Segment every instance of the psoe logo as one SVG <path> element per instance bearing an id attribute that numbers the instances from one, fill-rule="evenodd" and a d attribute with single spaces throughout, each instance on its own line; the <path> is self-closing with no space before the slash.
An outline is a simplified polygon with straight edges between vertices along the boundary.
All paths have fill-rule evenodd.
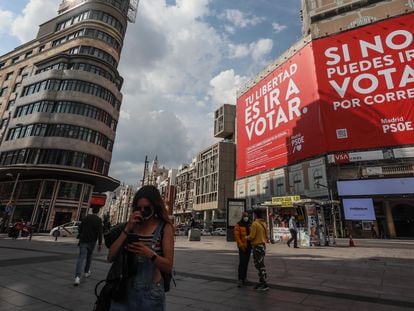
<path id="1" fill-rule="evenodd" d="M 399 132 L 412 131 L 414 130 L 413 126 L 412 121 L 407 121 L 402 117 L 394 117 L 396 118 L 386 119 L 381 119 L 382 127 L 384 133 L 395 133 Z"/>
<path id="2" fill-rule="evenodd" d="M 305 141 L 304 138 L 304 136 L 300 133 L 291 137 L 291 139 L 292 153 L 299 152 L 303 149 Z"/>

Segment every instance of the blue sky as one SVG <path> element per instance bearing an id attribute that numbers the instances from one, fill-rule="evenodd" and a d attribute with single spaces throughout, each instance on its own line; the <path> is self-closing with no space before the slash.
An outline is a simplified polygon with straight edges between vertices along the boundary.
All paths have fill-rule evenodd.
<path id="1" fill-rule="evenodd" d="M 123 91 L 124 97 L 111 166 L 110 175 L 129 184 L 135 184 L 141 178 L 145 154 L 152 160 L 157 154 L 160 164 L 170 168 L 177 168 L 180 164 L 190 162 L 197 152 L 206 148 L 217 140 L 213 138 L 213 112 L 223 103 L 236 104 L 236 92 L 242 84 L 251 79 L 273 60 L 301 37 L 300 14 L 300 0 L 141 0 L 136 22 L 128 26 L 119 71 L 125 80 Z M 60 0 L 0 0 L 0 55 L 37 36 L 38 25 L 55 16 Z"/>

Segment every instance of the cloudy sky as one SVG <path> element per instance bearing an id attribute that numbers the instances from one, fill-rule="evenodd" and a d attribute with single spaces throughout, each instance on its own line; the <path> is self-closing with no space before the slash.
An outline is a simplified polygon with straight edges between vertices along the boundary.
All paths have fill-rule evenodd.
<path id="1" fill-rule="evenodd" d="M 124 96 L 111 167 L 110 175 L 128 184 L 135 184 L 142 177 L 145 155 L 151 160 L 157 155 L 161 165 L 170 168 L 176 168 L 183 163 L 189 163 L 196 153 L 217 141 L 213 136 L 213 111 L 224 103 L 236 104 L 236 89 L 252 78 L 301 36 L 299 13 L 300 0 L 141 0 L 135 25 L 129 23 L 119 70 L 125 81 L 122 91 Z M 62 0 L 0 0 L 0 56 L 36 36 L 38 25 L 56 15 L 58 5 Z"/>

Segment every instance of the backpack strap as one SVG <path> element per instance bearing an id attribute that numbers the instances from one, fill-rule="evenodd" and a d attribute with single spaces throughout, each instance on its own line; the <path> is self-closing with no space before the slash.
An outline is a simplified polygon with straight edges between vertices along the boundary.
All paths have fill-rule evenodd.
<path id="1" fill-rule="evenodd" d="M 165 223 L 161 218 L 160 221 L 154 233 L 152 240 L 151 246 L 153 250 L 155 249 L 157 241 L 162 237 L 162 233 L 165 225 Z M 161 242 L 162 244 L 162 241 Z"/>

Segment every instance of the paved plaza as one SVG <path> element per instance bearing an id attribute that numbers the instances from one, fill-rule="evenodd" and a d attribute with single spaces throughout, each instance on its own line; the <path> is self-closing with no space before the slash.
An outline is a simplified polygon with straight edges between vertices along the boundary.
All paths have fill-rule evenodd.
<path id="1" fill-rule="evenodd" d="M 203 237 L 201 242 L 189 242 L 183 237 L 176 237 L 175 266 L 177 287 L 173 287 L 167 295 L 167 310 L 351 310 L 414 310 L 414 241 L 392 240 L 357 240 L 355 248 L 347 247 L 347 240 L 339 240 L 336 247 L 289 248 L 284 244 L 269 244 L 266 260 L 270 290 L 266 292 L 257 292 L 252 288 L 258 277 L 251 262 L 248 277 L 251 283 L 243 288 L 236 288 L 236 274 L 238 254 L 234 243 L 226 242 L 223 237 Z M 61 238 L 56 242 L 50 236 L 35 236 L 31 242 L 26 239 L 11 240 L 0 234 L 0 310 L 91 310 L 95 298 L 93 292 L 95 284 L 105 277 L 110 265 L 105 261 L 106 251 L 96 255 L 92 265 L 92 276 L 88 279 L 84 279 L 79 287 L 73 287 L 73 275 L 77 253 L 76 240 L 72 238 Z"/>

